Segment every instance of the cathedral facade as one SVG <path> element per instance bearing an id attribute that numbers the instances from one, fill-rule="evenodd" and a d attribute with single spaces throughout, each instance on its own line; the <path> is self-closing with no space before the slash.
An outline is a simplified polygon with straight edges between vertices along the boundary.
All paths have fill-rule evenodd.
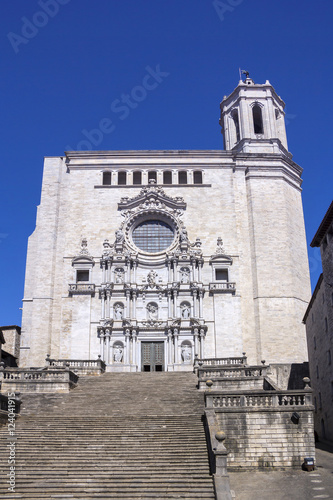
<path id="1" fill-rule="evenodd" d="M 54 359 L 83 360 L 102 358 L 109 371 L 192 371 L 194 359 L 236 357 L 246 353 L 249 363 L 301 363 L 307 359 L 305 330 L 302 321 L 310 296 L 310 286 L 301 194 L 301 170 L 288 151 L 284 119 L 284 104 L 269 82 L 257 84 L 247 77 L 221 104 L 221 125 L 226 149 L 219 151 L 89 151 L 68 152 L 62 157 L 45 158 L 41 200 L 34 233 L 29 237 L 21 337 L 20 367 L 44 366 L 47 353 Z"/>

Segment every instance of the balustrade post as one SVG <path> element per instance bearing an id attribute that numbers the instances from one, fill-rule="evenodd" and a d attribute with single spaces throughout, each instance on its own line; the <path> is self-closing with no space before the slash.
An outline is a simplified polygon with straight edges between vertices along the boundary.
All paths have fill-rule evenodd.
<path id="1" fill-rule="evenodd" d="M 213 474 L 214 479 L 215 495 L 216 500 L 232 500 L 232 497 L 230 487 L 229 477 L 227 473 L 227 458 L 228 452 L 225 447 L 223 443 L 226 437 L 224 431 L 218 431 L 215 435 L 218 444 L 214 450 L 215 457 L 216 469 L 214 476 Z"/>

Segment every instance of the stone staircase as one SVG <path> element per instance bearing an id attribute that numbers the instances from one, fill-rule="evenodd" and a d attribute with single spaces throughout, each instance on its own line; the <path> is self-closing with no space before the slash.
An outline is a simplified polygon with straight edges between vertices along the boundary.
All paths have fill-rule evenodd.
<path id="1" fill-rule="evenodd" d="M 191 373 L 107 373 L 99 377 L 81 377 L 77 388 L 66 394 L 22 395 L 21 415 L 16 422 L 16 483 L 15 494 L 8 492 L 8 453 L 4 452 L 8 441 L 8 431 L 5 426 L 0 429 L 1 464 L 0 475 L 0 499 L 18 498 L 39 500 L 46 499 L 160 499 L 175 498 L 198 499 L 214 499 L 213 481 L 209 473 L 208 456 L 202 417 L 204 407 L 203 394 L 195 389 L 197 378 Z"/>

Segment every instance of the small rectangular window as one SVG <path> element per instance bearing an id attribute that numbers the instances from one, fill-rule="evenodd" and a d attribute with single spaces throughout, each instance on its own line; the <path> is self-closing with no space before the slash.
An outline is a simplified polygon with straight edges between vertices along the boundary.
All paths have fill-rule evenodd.
<path id="1" fill-rule="evenodd" d="M 166 184 L 172 184 L 172 172 L 170 171 L 166 171 L 164 172 L 163 173 L 163 183 Z"/>
<path id="2" fill-rule="evenodd" d="M 108 172 L 103 172 L 103 185 L 111 185 L 111 172 L 110 172 L 106 171 Z"/>
<path id="3" fill-rule="evenodd" d="M 89 271 L 87 270 L 77 270 L 76 279 L 77 282 L 89 282 Z"/>
<path id="4" fill-rule="evenodd" d="M 141 185 L 142 183 L 142 172 L 138 171 L 137 171 L 133 173 L 133 184 L 136 185 Z"/>
<path id="5" fill-rule="evenodd" d="M 157 172 L 155 171 L 149 171 L 148 174 L 148 183 L 150 180 L 154 180 L 156 183 L 157 179 Z"/>
<path id="6" fill-rule="evenodd" d="M 224 269 L 216 269 L 215 272 L 215 277 L 216 281 L 222 281 L 227 282 L 228 280 L 228 271 Z"/>
<path id="7" fill-rule="evenodd" d="M 178 174 L 178 180 L 179 184 L 187 184 L 187 172 L 185 171 L 180 171 Z"/>
<path id="8" fill-rule="evenodd" d="M 202 172 L 200 171 L 194 171 L 193 176 L 193 180 L 194 184 L 202 184 Z"/>
<path id="9" fill-rule="evenodd" d="M 118 185 L 126 185 L 126 172 L 118 172 Z"/>

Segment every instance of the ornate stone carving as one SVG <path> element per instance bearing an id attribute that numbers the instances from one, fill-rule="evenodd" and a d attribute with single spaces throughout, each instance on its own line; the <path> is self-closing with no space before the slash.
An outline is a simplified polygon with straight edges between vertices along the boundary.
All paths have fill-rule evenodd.
<path id="1" fill-rule="evenodd" d="M 147 320 L 153 321 L 157 321 L 158 319 L 158 306 L 156 303 L 152 302 L 146 305 L 148 306 L 146 308 L 147 312 Z"/>
<path id="2" fill-rule="evenodd" d="M 114 362 L 117 363 L 121 363 L 123 359 L 123 348 L 119 346 L 115 346 L 117 347 L 114 347 Z"/>
<path id="3" fill-rule="evenodd" d="M 116 268 L 114 273 L 115 279 L 115 283 L 118 284 L 124 283 L 124 276 L 125 272 L 123 268 Z"/>
<path id="4" fill-rule="evenodd" d="M 190 317 L 191 308 L 190 310 L 190 304 L 186 302 L 183 302 L 180 307 L 181 307 L 181 315 L 183 319 L 189 319 Z"/>
<path id="5" fill-rule="evenodd" d="M 114 306 L 114 319 L 117 320 L 122 320 L 123 318 L 124 312 L 124 308 L 123 304 L 119 303 L 116 303 Z"/>
<path id="6" fill-rule="evenodd" d="M 188 363 L 191 362 L 192 357 L 191 346 L 186 344 L 183 344 L 181 348 L 181 356 L 184 363 Z"/>

